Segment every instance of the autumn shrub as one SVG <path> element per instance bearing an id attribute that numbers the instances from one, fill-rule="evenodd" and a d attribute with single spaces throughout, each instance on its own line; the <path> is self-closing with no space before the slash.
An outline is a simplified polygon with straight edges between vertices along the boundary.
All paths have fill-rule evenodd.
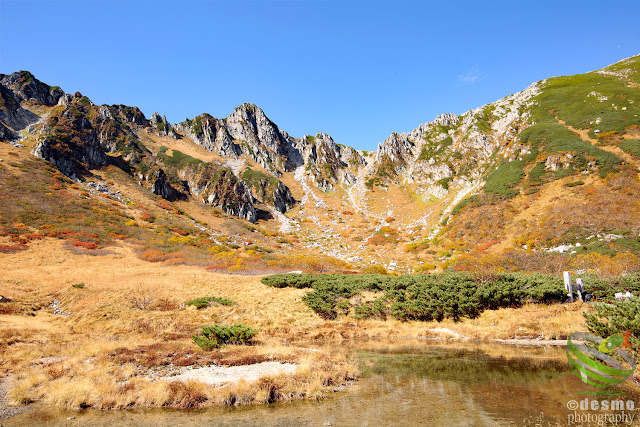
<path id="1" fill-rule="evenodd" d="M 181 236 L 189 236 L 190 233 L 189 232 L 185 230 L 180 228 L 175 227 L 171 230 L 173 231 Z"/>
<path id="2" fill-rule="evenodd" d="M 384 275 L 389 274 L 388 273 L 386 269 L 383 265 L 379 264 L 370 264 L 366 266 L 361 270 L 362 275 L 363 274 L 382 274 Z"/>
<path id="3" fill-rule="evenodd" d="M 98 246 L 96 243 L 92 242 L 78 241 L 80 240 L 71 239 L 73 240 L 70 240 L 72 246 L 79 247 L 86 249 L 92 250 L 97 248 Z"/>
<path id="4" fill-rule="evenodd" d="M 436 265 L 428 263 L 426 263 L 420 265 L 413 269 L 414 273 L 427 273 L 436 269 Z"/>
<path id="5" fill-rule="evenodd" d="M 429 241 L 425 239 L 419 242 L 409 243 L 404 245 L 404 250 L 405 252 L 416 253 L 424 250 L 429 249 L 430 245 Z"/>
<path id="6" fill-rule="evenodd" d="M 139 258 L 145 261 L 152 262 L 159 262 L 166 261 L 169 257 L 169 255 L 159 250 L 155 249 L 148 249 L 140 253 Z"/>
<path id="7" fill-rule="evenodd" d="M 286 255 L 280 257 L 272 263 L 272 266 L 281 268 L 294 269 L 318 272 L 319 273 L 342 272 L 351 271 L 351 265 L 342 260 L 328 256 L 318 255 L 296 254 L 298 255 Z"/>
<path id="8" fill-rule="evenodd" d="M 572 260 L 573 267 L 595 275 L 601 279 L 611 279 L 635 273 L 640 273 L 640 257 L 634 254 L 626 252 L 617 253 L 613 255 L 607 255 L 596 252 L 591 252 L 583 254 L 578 254 Z"/>
<path id="9" fill-rule="evenodd" d="M 9 253 L 14 253 L 28 249 L 28 246 L 25 244 L 18 244 L 12 245 L 0 244 L 0 253 L 11 254 Z"/>
<path id="10" fill-rule="evenodd" d="M 400 239 L 399 234 L 397 230 L 389 227 L 381 227 L 367 242 L 368 244 L 381 246 L 391 244 L 397 244 Z"/>
<path id="11" fill-rule="evenodd" d="M 143 211 L 140 215 L 140 219 L 144 221 L 152 223 L 155 222 L 156 218 L 155 216 L 146 211 Z"/>
<path id="12" fill-rule="evenodd" d="M 30 241 L 39 240 L 41 240 L 45 238 L 45 237 L 43 234 L 39 233 L 28 233 L 24 235 L 22 236 Z"/>
<path id="13" fill-rule="evenodd" d="M 133 291 L 129 293 L 129 301 L 132 307 L 139 310 L 145 310 L 149 309 L 152 303 L 154 298 L 152 290 L 144 287 L 140 285 L 136 287 Z"/>
<path id="14" fill-rule="evenodd" d="M 163 199 L 159 199 L 156 203 L 157 206 L 173 213 L 180 213 L 180 211 L 169 202 Z"/>

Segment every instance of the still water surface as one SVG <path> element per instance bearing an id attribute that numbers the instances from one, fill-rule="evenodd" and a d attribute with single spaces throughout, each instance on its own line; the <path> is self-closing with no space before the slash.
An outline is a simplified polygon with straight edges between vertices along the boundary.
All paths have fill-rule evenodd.
<path id="1" fill-rule="evenodd" d="M 266 406 L 251 406 L 185 411 L 161 409 L 147 409 L 124 411 L 99 411 L 67 412 L 35 410 L 4 421 L 6 427 L 15 425 L 88 426 L 98 425 L 111 426 L 308 426 L 372 426 L 391 425 L 408 426 L 425 425 L 429 426 L 568 425 L 568 415 L 575 413 L 567 409 L 567 402 L 594 398 L 581 393 L 593 391 L 570 373 L 563 348 L 519 348 L 503 346 L 449 346 L 425 344 L 421 346 L 379 348 L 375 350 L 356 350 L 363 375 L 359 382 L 344 392 L 339 392 L 320 402 L 300 402 L 278 403 Z M 623 400 L 634 400 L 640 408 L 640 393 L 628 390 Z"/>

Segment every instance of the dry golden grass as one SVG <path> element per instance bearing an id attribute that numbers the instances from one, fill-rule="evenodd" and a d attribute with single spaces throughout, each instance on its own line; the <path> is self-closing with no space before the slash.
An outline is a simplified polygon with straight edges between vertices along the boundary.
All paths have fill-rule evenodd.
<path id="1" fill-rule="evenodd" d="M 467 319 L 458 323 L 447 320 L 440 323 L 438 327 L 450 329 L 470 339 L 486 341 L 494 339 L 565 339 L 571 332 L 586 330 L 586 326 L 582 315 L 582 311 L 590 311 L 591 305 L 580 303 L 572 304 L 558 304 L 550 305 L 532 304 L 519 308 L 509 308 L 485 311 L 476 319 Z"/>
<path id="2" fill-rule="evenodd" d="M 271 288 L 261 284 L 258 277 L 220 275 L 192 266 L 171 266 L 139 260 L 129 246 L 113 247 L 114 254 L 99 256 L 78 255 L 65 251 L 63 241 L 45 239 L 33 243 L 29 251 L 0 255 L 0 294 L 13 299 L 13 313 L 0 314 L 0 376 L 11 375 L 10 398 L 16 405 L 39 401 L 66 408 L 121 408 L 133 406 L 160 406 L 183 407 L 267 402 L 292 399 L 317 399 L 357 376 L 357 367 L 344 351 L 329 351 L 326 345 L 319 351 L 306 348 L 310 343 L 341 342 L 371 343 L 375 342 L 418 343 L 427 338 L 487 341 L 497 338 L 561 337 L 576 330 L 584 329 L 581 312 L 586 307 L 578 304 L 549 306 L 531 305 L 520 308 L 484 312 L 479 318 L 460 322 L 412 322 L 342 319 L 325 321 L 316 316 L 300 299 L 308 290 Z M 254 383 L 239 382 L 219 387 L 192 382 L 180 383 L 155 380 L 149 373 L 160 374 L 177 366 L 218 364 L 223 365 L 242 365 L 265 361 L 291 362 L 300 365 L 295 374 L 266 378 Z M 230 324 L 239 322 L 261 329 L 252 346 L 229 346 L 208 353 L 200 349 L 190 339 L 203 326 L 215 323 Z M 201 296 L 228 297 L 237 303 L 232 306 L 217 305 L 199 310 L 182 303 Z M 50 306 L 54 298 L 68 315 L 54 315 Z M 86 284 L 82 289 L 72 287 L 78 283 Z"/>
<path id="3" fill-rule="evenodd" d="M 12 375 L 11 401 L 19 405 L 39 401 L 67 408 L 95 407 L 104 408 L 119 408 L 131 406 L 166 406 L 185 407 L 224 403 L 246 403 L 295 398 L 317 398 L 336 384 L 343 383 L 356 375 L 357 370 L 343 355 L 312 352 L 281 343 L 269 333 L 288 327 L 311 329 L 323 323 L 300 299 L 305 290 L 270 288 L 260 283 L 259 278 L 213 274 L 197 267 L 164 265 L 142 261 L 126 246 L 114 248 L 115 254 L 98 257 L 68 253 L 60 241 L 47 239 L 34 243 L 30 251 L 2 256 L 0 294 L 12 299 L 16 314 L 0 314 L 0 368 L 3 376 Z M 171 364 L 186 365 L 194 363 L 232 365 L 249 364 L 268 360 L 300 363 L 302 369 L 292 377 L 277 377 L 272 388 L 262 384 L 238 384 L 220 389 L 194 383 L 177 384 L 150 380 L 148 371 Z M 231 324 L 238 321 L 261 329 L 254 346 L 230 346 L 209 353 L 199 349 L 190 339 L 201 327 L 215 323 Z M 185 306 L 183 302 L 202 296 L 229 297 L 237 303 L 232 306 L 214 306 L 200 310 Z M 50 306 L 54 299 L 59 301 L 59 308 L 69 315 L 53 315 Z M 71 286 L 78 283 L 86 284 L 82 289 Z"/>
<path id="4" fill-rule="evenodd" d="M 336 387 L 356 378 L 359 374 L 355 363 L 348 359 L 343 351 L 328 352 L 306 352 L 295 357 L 300 366 L 293 375 L 266 376 L 255 382 L 240 381 L 219 386 L 210 386 L 197 381 L 178 382 L 148 376 L 148 372 L 139 370 L 132 364 L 119 365 L 99 357 L 93 358 L 70 358 L 50 363 L 41 363 L 26 367 L 14 376 L 9 397 L 14 404 L 26 404 L 39 401 L 68 409 L 80 409 L 86 407 L 105 409 L 119 409 L 134 406 L 168 406 L 182 408 L 203 406 L 260 403 L 268 403 L 279 400 L 306 399 L 320 399 Z"/>

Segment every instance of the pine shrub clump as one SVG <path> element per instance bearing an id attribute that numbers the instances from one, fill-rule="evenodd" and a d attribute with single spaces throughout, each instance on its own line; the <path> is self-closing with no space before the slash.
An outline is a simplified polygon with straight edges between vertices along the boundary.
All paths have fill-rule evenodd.
<path id="1" fill-rule="evenodd" d="M 216 297 L 210 296 L 212 297 L 201 297 L 188 301 L 184 304 L 194 306 L 198 309 L 206 308 L 213 302 L 221 305 L 230 306 L 235 305 L 235 301 L 225 298 Z"/>
<path id="2" fill-rule="evenodd" d="M 220 347 L 221 345 L 228 344 L 237 344 L 235 345 L 247 344 L 258 332 L 258 330 L 251 327 L 238 323 L 230 326 L 226 325 L 215 325 L 203 327 L 199 335 L 194 335 L 193 338 L 194 342 L 202 348 L 206 350 Z"/>
<path id="3" fill-rule="evenodd" d="M 405 275 L 396 277 L 378 274 L 343 275 L 337 274 L 281 274 L 264 277 L 261 281 L 266 285 L 279 288 L 289 287 L 310 289 L 301 299 L 320 316 L 326 319 L 334 319 L 341 314 L 361 318 L 395 318 L 401 320 L 441 320 L 448 318 L 457 321 L 464 317 L 477 318 L 484 310 L 519 306 L 526 302 L 545 303 L 563 302 L 567 297 L 562 278 L 549 275 L 516 273 L 497 275 L 488 280 L 479 280 L 469 273 L 455 272 L 447 272 L 438 274 Z M 373 299 L 364 300 L 361 294 L 365 291 L 374 294 Z"/>

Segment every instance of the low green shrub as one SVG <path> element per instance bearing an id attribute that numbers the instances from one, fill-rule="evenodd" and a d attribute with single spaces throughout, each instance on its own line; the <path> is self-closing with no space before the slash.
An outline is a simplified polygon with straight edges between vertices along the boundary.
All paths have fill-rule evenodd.
<path id="1" fill-rule="evenodd" d="M 562 278 L 548 275 L 515 273 L 498 275 L 486 283 L 465 272 L 445 272 L 437 274 L 425 274 L 394 276 L 375 274 L 343 275 L 337 274 L 281 274 L 264 277 L 261 281 L 270 286 L 282 288 L 287 287 L 311 289 L 303 298 L 304 302 L 320 316 L 326 319 L 335 319 L 340 313 L 347 314 L 351 307 L 349 300 L 365 291 L 381 294 L 376 300 L 354 305 L 354 318 L 385 318 L 389 316 L 401 320 L 442 320 L 446 318 L 458 320 L 464 317 L 475 318 L 484 310 L 519 306 L 526 302 L 545 303 L 562 302 L 567 298 Z"/>
<path id="2" fill-rule="evenodd" d="M 235 305 L 235 302 L 229 299 L 216 297 L 210 296 L 212 297 L 202 297 L 187 301 L 185 304 L 188 305 L 194 306 L 199 309 L 208 307 L 212 301 L 221 305 L 230 306 Z"/>
<path id="3" fill-rule="evenodd" d="M 83 283 L 75 283 L 77 284 L 73 284 L 72 287 L 75 288 L 81 289 L 85 287 L 85 284 Z"/>
<path id="4" fill-rule="evenodd" d="M 488 175 L 484 189 L 485 193 L 492 193 L 505 198 L 511 198 L 517 195 L 519 193 L 514 188 L 524 176 L 524 172 L 525 162 L 520 160 L 516 160 L 510 162 L 504 163 L 498 167 L 498 169 Z"/>
<path id="5" fill-rule="evenodd" d="M 170 148 L 163 146 L 159 150 L 157 156 L 167 165 L 180 169 L 189 166 L 195 167 L 204 162 L 198 159 L 181 152 L 177 150 L 172 150 L 172 155 L 170 156 L 166 153 Z"/>
<path id="6" fill-rule="evenodd" d="M 622 150 L 635 157 L 640 159 L 640 140 L 636 139 L 626 139 L 618 145 Z"/>
<path id="7" fill-rule="evenodd" d="M 640 275 L 636 274 L 630 274 L 613 279 L 607 280 L 599 279 L 594 275 L 583 275 L 586 291 L 592 294 L 595 299 L 599 301 L 609 302 L 615 300 L 615 293 L 623 292 L 625 289 L 630 291 L 633 295 L 640 296 Z"/>
<path id="8" fill-rule="evenodd" d="M 637 338 L 640 337 L 640 298 L 635 297 L 622 300 L 618 300 L 611 303 L 594 303 L 594 312 L 588 313 L 583 313 L 589 331 L 601 337 L 606 338 L 612 335 L 626 332 L 630 330 L 632 334 L 630 341 L 632 345 L 632 349 L 637 355 L 640 351 L 640 343 Z"/>
<path id="9" fill-rule="evenodd" d="M 588 167 L 587 157 L 595 160 L 601 177 L 605 177 L 621 164 L 621 160 L 613 154 L 582 140 L 572 132 L 556 122 L 546 117 L 546 121 L 537 123 L 524 130 L 520 135 L 521 141 L 529 146 L 530 154 L 525 157 L 525 161 L 530 162 L 535 160 L 539 153 L 560 153 L 567 152 L 575 154 L 568 169 L 561 169 L 553 175 L 545 169 L 544 164 L 537 163 L 529 175 L 530 181 L 534 184 L 543 182 L 546 177 L 553 179 L 583 171 Z"/>
<path id="10" fill-rule="evenodd" d="M 258 332 L 258 330 L 248 326 L 239 323 L 230 326 L 224 325 L 215 325 L 203 327 L 199 335 L 194 335 L 192 338 L 195 343 L 204 349 L 218 348 L 222 345 L 227 344 L 234 344 L 238 345 L 248 343 Z"/>
<path id="11" fill-rule="evenodd" d="M 361 303 L 355 306 L 354 313 L 353 317 L 360 319 L 361 318 L 374 318 L 384 320 L 386 320 L 388 315 L 390 311 L 388 307 L 384 298 L 379 298 L 374 300 Z"/>

